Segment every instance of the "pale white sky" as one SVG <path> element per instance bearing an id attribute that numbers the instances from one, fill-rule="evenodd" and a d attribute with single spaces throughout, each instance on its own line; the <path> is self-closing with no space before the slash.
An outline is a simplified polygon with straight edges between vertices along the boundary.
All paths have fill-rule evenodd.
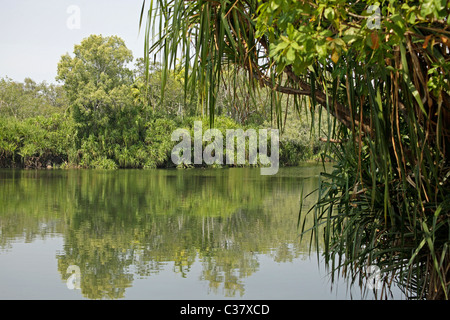
<path id="1" fill-rule="evenodd" d="M 0 79 L 7 76 L 16 81 L 22 82 L 24 78 L 29 77 L 37 82 L 56 83 L 57 64 L 63 54 L 68 53 L 72 54 L 74 45 L 79 43 L 85 38 L 92 34 L 100 34 L 104 36 L 117 35 L 125 41 L 127 47 L 132 50 L 135 59 L 143 56 L 144 44 L 143 30 L 139 36 L 139 18 L 143 0 L 4 0 L 0 0 Z M 76 25 L 78 16 L 76 11 L 70 11 L 69 8 L 79 9 L 79 29 L 68 27 Z"/>

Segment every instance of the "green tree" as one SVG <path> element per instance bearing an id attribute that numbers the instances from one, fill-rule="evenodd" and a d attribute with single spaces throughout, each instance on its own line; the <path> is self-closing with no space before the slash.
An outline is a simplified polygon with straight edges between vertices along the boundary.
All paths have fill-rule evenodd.
<path id="1" fill-rule="evenodd" d="M 76 123 L 77 133 L 77 138 L 75 142 L 75 147 L 78 151 L 77 162 L 86 167 L 98 167 L 115 168 L 116 164 L 110 159 L 113 155 L 117 140 L 113 132 L 124 129 L 123 124 L 132 129 L 129 125 L 136 113 L 133 107 L 131 88 L 133 81 L 133 71 L 127 66 L 133 59 L 132 52 L 126 46 L 123 40 L 116 36 L 103 37 L 102 35 L 91 35 L 79 44 L 74 46 L 73 57 L 68 54 L 63 55 L 58 65 L 57 80 L 62 82 L 70 104 L 71 116 Z M 117 127 L 120 122 L 121 126 Z"/>
<path id="2" fill-rule="evenodd" d="M 123 40 L 116 36 L 103 37 L 102 35 L 91 35 L 79 44 L 74 46 L 74 56 L 72 57 L 68 54 L 63 55 L 58 65 L 57 80 L 62 83 L 72 107 L 73 115 L 76 121 L 87 125 L 85 134 L 89 135 L 91 129 L 95 132 L 96 126 L 107 122 L 112 111 L 125 108 L 130 105 L 130 91 L 133 80 L 133 72 L 127 67 L 133 58 L 132 53 L 126 46 Z"/>
<path id="3" fill-rule="evenodd" d="M 36 116 L 43 116 L 48 117 L 55 113 L 60 113 L 64 112 L 67 105 L 64 91 L 61 90 L 61 87 L 53 84 L 47 84 L 46 82 L 38 83 L 29 78 L 25 78 L 23 83 L 14 81 L 8 77 L 0 79 L 0 116 L 7 117 L 13 117 L 19 119 L 23 119 Z"/>
<path id="4" fill-rule="evenodd" d="M 133 95 L 136 102 L 147 107 L 152 111 L 164 112 L 165 115 L 177 115 L 184 116 L 195 115 L 196 111 L 196 94 L 190 94 L 185 96 L 184 92 L 184 69 L 172 71 L 166 75 L 165 84 L 164 88 L 162 87 L 163 79 L 163 74 L 161 64 L 157 62 L 152 63 L 149 67 L 148 74 L 146 77 L 146 66 L 143 58 L 137 58 L 135 65 L 135 81 L 133 85 Z"/>

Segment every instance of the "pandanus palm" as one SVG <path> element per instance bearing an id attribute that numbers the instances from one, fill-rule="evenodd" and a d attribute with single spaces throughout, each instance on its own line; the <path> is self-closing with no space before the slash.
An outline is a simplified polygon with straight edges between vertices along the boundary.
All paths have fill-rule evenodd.
<path id="1" fill-rule="evenodd" d="M 140 23 L 148 9 L 145 40 L 147 66 L 152 54 L 159 53 L 166 73 L 179 58 L 186 74 L 185 92 L 198 92 L 202 114 L 208 114 L 213 125 L 217 89 L 225 67 L 232 65 L 247 71 L 247 86 L 256 92 L 260 86 L 270 87 L 274 95 L 281 93 L 292 95 L 293 106 L 308 108 L 312 113 L 326 110 L 330 122 L 327 141 L 334 150 L 335 171 L 324 175 L 316 206 L 307 214 L 313 214 L 316 222 L 312 230 L 302 230 L 318 241 L 319 235 L 325 239 L 325 247 L 321 249 L 335 272 L 341 270 L 353 279 L 362 280 L 367 266 L 374 263 L 381 268 L 386 288 L 394 277 L 411 297 L 436 299 L 449 296 L 450 192 L 448 155 L 450 148 L 450 48 L 449 3 L 444 1 L 358 1 L 226 0 L 162 0 L 151 1 L 149 9 L 143 4 Z M 279 121 L 284 115 L 280 104 L 274 103 L 272 111 Z"/>

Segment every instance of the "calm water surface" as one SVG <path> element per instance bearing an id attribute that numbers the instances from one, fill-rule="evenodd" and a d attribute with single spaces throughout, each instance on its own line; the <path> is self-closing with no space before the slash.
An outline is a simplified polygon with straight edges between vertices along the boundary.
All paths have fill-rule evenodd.
<path id="1" fill-rule="evenodd" d="M 297 223 L 301 190 L 305 195 L 317 188 L 321 166 L 308 165 L 294 168 L 282 168 L 275 176 L 261 176 L 258 168 L 174 170 L 117 170 L 113 171 L 69 170 L 32 171 L 28 170 L 0 170 L 0 299 L 282 299 L 372 299 L 371 293 L 361 295 L 359 288 L 350 287 L 343 281 L 333 284 L 322 265 L 307 241 L 300 242 Z M 313 202 L 313 197 L 303 205 L 310 206 Z"/>

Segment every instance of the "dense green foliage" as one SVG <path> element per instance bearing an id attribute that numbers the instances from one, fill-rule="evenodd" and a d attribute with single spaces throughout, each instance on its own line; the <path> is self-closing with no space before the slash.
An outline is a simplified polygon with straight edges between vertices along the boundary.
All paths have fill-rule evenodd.
<path id="1" fill-rule="evenodd" d="M 318 241 L 318 234 L 324 231 L 325 249 L 324 254 L 333 271 L 361 281 L 368 277 L 367 266 L 374 265 L 381 267 L 385 294 L 393 279 L 407 291 L 408 297 L 423 299 L 448 299 L 450 294 L 450 188 L 448 155 L 450 151 L 450 40 L 449 36 L 450 3 L 444 0 L 400 1 L 293 0 L 207 1 L 162 1 L 150 2 L 146 28 L 147 37 L 156 27 L 158 38 L 152 43 L 145 41 L 151 53 L 162 52 L 165 73 L 172 69 L 175 56 L 182 50 L 187 87 L 189 91 L 197 90 L 213 125 L 218 109 L 218 89 L 224 73 L 232 66 L 247 73 L 246 87 L 256 92 L 260 85 L 271 89 L 271 112 L 280 128 L 289 114 L 282 109 L 280 94 L 289 94 L 296 110 L 305 106 L 313 115 L 325 111 L 328 117 L 328 140 L 338 143 L 327 145 L 335 151 L 336 169 L 331 175 L 325 175 L 316 207 L 310 212 L 317 223 L 310 233 Z M 144 0 L 142 16 L 146 7 Z"/>
<path id="2" fill-rule="evenodd" d="M 136 59 L 134 69 L 129 68 L 134 58 L 121 38 L 92 35 L 74 47 L 73 57 L 68 54 L 63 55 L 58 65 L 58 79 L 63 85 L 38 84 L 27 78 L 23 84 L 7 79 L 0 80 L 0 167 L 51 168 L 98 168 L 107 169 L 172 167 L 171 152 L 176 142 L 171 141 L 171 133 L 178 128 L 188 128 L 191 132 L 195 121 L 203 121 L 205 130 L 209 127 L 208 120 L 201 117 L 201 111 L 197 107 L 197 99 L 195 95 L 187 97 L 183 94 L 184 80 L 180 71 L 163 74 L 158 62 L 149 67 L 150 74 L 147 78 L 143 59 Z M 287 124 L 286 134 L 281 136 L 281 165 L 296 165 L 301 161 L 316 158 L 321 150 L 318 140 L 305 125 L 300 131 Z M 272 127 L 272 123 L 264 115 L 268 106 L 262 104 L 259 111 L 251 117 L 235 111 L 240 104 L 248 105 L 256 101 L 236 101 L 238 95 L 223 88 L 221 103 L 222 114 L 217 121 L 217 126 L 225 134 L 225 129 Z M 163 97 L 161 91 L 163 77 L 165 84 Z"/>
<path id="3" fill-rule="evenodd" d="M 23 83 L 17 83 L 8 78 L 2 78 L 0 81 L 0 115 L 3 117 L 12 117 L 18 119 L 23 119 L 40 115 L 44 116 L 54 113 L 60 113 L 66 110 L 63 108 L 68 108 L 68 103 L 65 92 L 60 86 L 46 84 L 45 82 L 38 84 L 29 78 L 26 78 Z"/>

